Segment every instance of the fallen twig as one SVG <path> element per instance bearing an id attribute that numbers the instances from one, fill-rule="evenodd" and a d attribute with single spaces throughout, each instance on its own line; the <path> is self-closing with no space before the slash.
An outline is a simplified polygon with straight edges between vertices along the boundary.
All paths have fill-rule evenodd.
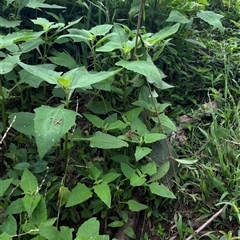
<path id="1" fill-rule="evenodd" d="M 194 233 L 189 236 L 186 240 L 190 240 L 196 235 L 199 233 L 207 226 L 215 219 L 223 212 L 224 207 L 222 208 L 216 213 L 200 227 L 195 231 L 194 232 Z"/>

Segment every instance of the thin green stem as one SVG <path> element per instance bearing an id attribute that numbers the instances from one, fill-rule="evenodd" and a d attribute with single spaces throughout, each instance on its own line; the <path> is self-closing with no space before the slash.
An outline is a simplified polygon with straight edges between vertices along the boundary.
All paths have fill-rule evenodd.
<path id="1" fill-rule="evenodd" d="M 1 106 L 2 117 L 3 129 L 5 133 L 7 129 L 7 121 L 5 107 L 5 101 L 3 92 L 3 88 L 2 83 L 4 79 L 3 78 L 1 74 L 0 77 L 1 75 L 0 80 L 0 96 L 2 97 Z"/>

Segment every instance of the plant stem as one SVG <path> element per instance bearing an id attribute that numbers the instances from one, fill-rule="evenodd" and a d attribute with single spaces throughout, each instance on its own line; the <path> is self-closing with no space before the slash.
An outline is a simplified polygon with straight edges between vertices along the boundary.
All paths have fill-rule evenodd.
<path id="1" fill-rule="evenodd" d="M 7 121 L 6 116 L 5 105 L 5 101 L 3 91 L 2 81 L 4 80 L 1 74 L 0 83 L 0 96 L 2 97 L 1 106 L 2 117 L 3 127 L 4 132 L 6 132 L 7 128 Z"/>

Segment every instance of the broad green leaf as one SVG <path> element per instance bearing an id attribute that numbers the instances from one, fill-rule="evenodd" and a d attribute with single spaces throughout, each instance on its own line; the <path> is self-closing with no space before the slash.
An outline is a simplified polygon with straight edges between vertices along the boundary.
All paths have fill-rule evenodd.
<path id="1" fill-rule="evenodd" d="M 219 29 L 222 33 L 224 30 L 224 26 L 223 28 L 221 21 L 219 20 L 225 16 L 218 14 L 211 11 L 204 11 L 202 10 L 198 12 L 197 15 L 200 18 L 204 21 L 211 25 L 215 28 Z"/>
<path id="2" fill-rule="evenodd" d="M 111 172 L 109 173 L 108 173 L 103 176 L 102 177 L 102 181 L 105 182 L 109 183 L 113 181 L 119 177 L 120 175 L 121 177 L 121 174 L 112 172 Z"/>
<path id="3" fill-rule="evenodd" d="M 69 189 L 67 187 L 63 186 L 61 186 L 59 190 L 58 195 L 59 206 L 62 207 L 68 200 L 70 193 Z"/>
<path id="4" fill-rule="evenodd" d="M 72 239 L 72 234 L 74 229 L 72 228 L 67 227 L 65 226 L 61 226 L 60 229 L 61 236 L 65 239 L 63 240 L 72 240 L 73 238 Z"/>
<path id="5" fill-rule="evenodd" d="M 66 7 L 61 6 L 53 4 L 50 5 L 50 4 L 43 3 L 39 1 L 35 0 L 30 0 L 26 6 L 27 7 L 34 9 L 40 8 L 44 8 L 57 9 L 65 9 Z"/>
<path id="6" fill-rule="evenodd" d="M 101 171 L 96 167 L 93 165 L 88 168 L 89 175 L 88 175 L 90 179 L 95 180 L 93 181 L 97 181 L 102 172 L 103 171 Z"/>
<path id="7" fill-rule="evenodd" d="M 90 32 L 95 36 L 103 36 L 107 34 L 113 26 L 113 25 L 108 24 L 104 24 L 102 25 L 98 25 L 92 28 L 91 28 Z"/>
<path id="8" fill-rule="evenodd" d="M 121 121 L 119 120 L 117 120 L 117 121 L 113 123 L 107 124 L 107 126 L 104 126 L 104 128 L 106 131 L 117 130 L 121 130 L 127 127 L 127 125 Z"/>
<path id="9" fill-rule="evenodd" d="M 31 19 L 31 20 L 35 25 L 39 25 L 43 27 L 44 31 L 48 31 L 48 30 L 52 28 L 50 27 L 56 23 L 52 22 L 49 22 L 47 19 L 39 17 L 36 19 Z"/>
<path id="10" fill-rule="evenodd" d="M 109 209 L 111 206 L 111 194 L 110 189 L 107 183 L 105 182 L 103 182 L 93 187 L 94 191 L 97 195 L 108 207 Z"/>
<path id="11" fill-rule="evenodd" d="M 132 123 L 132 120 L 140 115 L 140 113 L 144 110 L 140 107 L 136 108 L 135 108 L 123 114 L 123 116 L 126 116 L 130 123 L 131 121 Z"/>
<path id="12" fill-rule="evenodd" d="M 149 133 L 149 132 L 146 125 L 144 124 L 142 120 L 141 120 L 137 117 L 136 117 L 132 120 L 131 125 L 131 130 L 135 131 L 139 136 L 143 136 L 148 133 Z"/>
<path id="13" fill-rule="evenodd" d="M 145 76 L 148 80 L 151 83 L 155 83 L 161 90 L 162 88 L 162 78 L 164 77 L 159 71 L 157 67 L 150 61 L 145 61 L 141 60 L 137 61 L 128 61 L 122 60 L 118 62 L 115 65 L 123 67 L 129 70 L 140 74 Z"/>
<path id="14" fill-rule="evenodd" d="M 41 78 L 34 75 L 33 75 L 24 69 L 22 69 L 19 73 L 20 77 L 20 81 L 23 83 L 25 83 L 34 88 L 38 88 L 40 86 L 41 82 L 45 81 Z"/>
<path id="15" fill-rule="evenodd" d="M 13 21 L 9 21 L 1 17 L 0 18 L 0 26 L 6 28 L 11 28 L 11 27 L 13 28 L 17 26 L 19 26 L 22 21 L 18 20 Z"/>
<path id="16" fill-rule="evenodd" d="M 112 228 L 117 227 L 118 228 L 123 226 L 124 224 L 124 222 L 120 221 L 114 221 L 109 224 L 107 225 L 110 227 L 114 227 Z"/>
<path id="17" fill-rule="evenodd" d="M 152 143 L 166 138 L 167 136 L 165 134 L 155 133 L 146 133 L 144 136 L 144 142 L 147 143 Z"/>
<path id="18" fill-rule="evenodd" d="M 24 69 L 30 73 L 38 78 L 39 78 L 51 84 L 55 84 L 56 85 L 58 84 L 57 80 L 61 75 L 63 73 L 59 72 L 56 72 L 50 69 L 45 66 L 39 65 L 28 65 L 21 62 L 17 63 Z"/>
<path id="19" fill-rule="evenodd" d="M 93 240 L 109 240 L 109 236 L 103 235 L 100 236 L 99 233 L 100 226 L 99 221 L 96 220 L 96 218 L 90 218 L 90 219 L 86 221 L 82 224 L 78 230 L 77 235 L 75 239 L 76 240 L 88 240 L 92 239 Z"/>
<path id="20" fill-rule="evenodd" d="M 167 128 L 168 128 L 168 132 L 170 129 L 171 133 L 173 131 L 177 131 L 176 125 L 172 122 L 172 120 L 163 113 L 159 115 L 159 118 L 158 120 L 158 117 L 152 117 L 152 120 L 156 122 L 157 124 L 159 120 L 160 118 L 160 121 L 161 125 Z"/>
<path id="21" fill-rule="evenodd" d="M 16 235 L 17 231 L 17 223 L 15 219 L 12 215 L 9 215 L 7 218 L 0 227 L 0 232 L 4 232 L 10 235 Z"/>
<path id="22" fill-rule="evenodd" d="M 22 171 L 26 169 L 29 169 L 31 165 L 27 162 L 23 162 L 16 164 L 13 168 L 17 170 L 22 170 Z"/>
<path id="23" fill-rule="evenodd" d="M 125 176 L 126 178 L 130 179 L 131 177 L 135 172 L 135 170 L 127 164 L 123 163 L 121 163 L 121 170 Z"/>
<path id="24" fill-rule="evenodd" d="M 128 200 L 127 203 L 130 210 L 134 212 L 138 212 L 144 210 L 148 208 L 148 206 L 140 203 L 134 200 Z"/>
<path id="25" fill-rule="evenodd" d="M 152 151 L 151 149 L 147 147 L 143 147 L 137 146 L 136 149 L 134 156 L 135 156 L 136 161 L 138 161 L 147 155 Z"/>
<path id="26" fill-rule="evenodd" d="M 30 221 L 31 222 L 26 221 L 25 223 L 21 225 L 21 228 L 22 232 L 26 233 L 27 232 L 31 231 L 30 235 L 34 235 L 38 234 L 38 230 L 36 226 Z"/>
<path id="27" fill-rule="evenodd" d="M 108 78 L 113 76 L 121 71 L 123 69 L 119 69 L 114 71 L 105 71 L 97 72 L 91 73 L 93 72 L 82 71 L 82 69 L 80 67 L 78 72 L 77 70 L 74 75 L 70 86 L 69 89 L 74 90 L 77 88 L 85 88 L 90 86 L 93 84 L 98 83 Z"/>
<path id="28" fill-rule="evenodd" d="M 128 147 L 128 144 L 124 141 L 114 136 L 100 132 L 97 132 L 91 137 L 85 139 L 90 141 L 90 146 L 93 148 L 110 149 L 114 149 L 124 147 Z"/>
<path id="29" fill-rule="evenodd" d="M 39 234 L 44 237 L 48 240 L 65 240 L 64 236 L 58 231 L 56 227 L 52 226 L 46 226 L 40 225 L 39 230 Z"/>
<path id="30" fill-rule="evenodd" d="M 125 228 L 124 233 L 129 237 L 132 239 L 137 239 L 136 234 L 134 232 L 133 228 L 129 226 L 130 227 Z"/>
<path id="31" fill-rule="evenodd" d="M 137 176 L 139 175 L 135 173 L 131 176 L 130 181 L 130 185 L 134 187 L 140 186 L 144 185 L 144 184 L 146 181 L 147 180 L 143 177 Z"/>
<path id="32" fill-rule="evenodd" d="M 154 175 L 157 171 L 157 167 L 155 163 L 153 162 L 151 162 L 147 164 L 142 166 L 141 169 L 142 174 L 146 175 L 144 174 L 146 174 L 150 176 Z"/>
<path id="33" fill-rule="evenodd" d="M 11 179 L 0 180 L 0 196 L 1 198 L 4 193 L 8 188 L 9 187 L 13 180 L 13 178 L 9 178 Z"/>
<path id="34" fill-rule="evenodd" d="M 34 136 L 34 123 L 33 121 L 35 114 L 27 112 L 18 112 L 11 114 L 9 117 L 10 122 L 12 122 L 14 117 L 16 116 L 16 118 L 13 124 L 12 125 L 13 128 L 19 132 L 24 134 L 28 136 Z"/>
<path id="35" fill-rule="evenodd" d="M 35 210 L 41 199 L 41 195 L 38 193 L 33 195 L 25 194 L 25 195 L 22 200 L 23 204 L 24 207 L 26 212 L 27 212 L 28 216 L 31 217 L 34 210 Z"/>
<path id="36" fill-rule="evenodd" d="M 84 106 L 91 111 L 96 114 L 107 114 L 109 112 L 114 110 L 112 106 L 110 101 L 90 101 Z"/>
<path id="37" fill-rule="evenodd" d="M 83 114 L 95 127 L 100 128 L 102 128 L 104 124 L 104 120 L 103 120 L 96 115 L 94 115 L 85 113 Z"/>
<path id="38" fill-rule="evenodd" d="M 12 237 L 7 233 L 5 232 L 0 235 L 0 240 L 12 240 Z"/>
<path id="39" fill-rule="evenodd" d="M 38 188 L 38 182 L 36 177 L 27 169 L 25 169 L 22 176 L 20 183 L 20 186 L 21 188 L 24 192 L 26 194 L 34 195 L 36 192 Z"/>
<path id="40" fill-rule="evenodd" d="M 64 106 L 61 106 L 54 108 L 47 106 L 42 106 L 34 110 L 36 114 L 34 120 L 34 128 L 37 146 L 40 159 L 42 159 L 44 156 L 51 148 L 53 146 L 68 132 L 75 123 L 75 119 L 78 114 L 71 110 L 64 109 Z"/>
<path id="41" fill-rule="evenodd" d="M 5 213 L 7 214 L 5 215 L 15 214 L 19 214 L 25 211 L 25 209 L 23 205 L 22 198 L 18 198 L 17 200 L 11 202 L 9 206 L 7 208 Z"/>
<path id="42" fill-rule="evenodd" d="M 170 198 L 174 199 L 176 198 L 174 194 L 165 186 L 161 184 L 160 186 L 159 183 L 155 182 L 154 183 L 150 183 L 148 186 L 151 192 L 152 193 L 158 196 L 160 196 L 166 198 Z"/>
<path id="43" fill-rule="evenodd" d="M 28 41 L 32 39 L 38 39 L 44 32 L 45 31 L 35 32 L 31 31 L 25 32 L 18 31 L 10 34 L 4 35 L 6 36 L 0 35 L 0 49 L 7 48 L 16 43 L 22 42 L 24 41 Z"/>
<path id="44" fill-rule="evenodd" d="M 69 54 L 65 52 L 54 52 L 54 57 L 48 57 L 49 60 L 53 63 L 59 66 L 63 66 L 68 68 L 71 69 L 77 68 L 77 64 L 73 57 Z"/>
<path id="45" fill-rule="evenodd" d="M 163 177 L 168 173 L 170 167 L 170 163 L 171 162 L 167 161 L 165 162 L 159 167 L 157 171 L 148 182 L 149 183 L 157 181 Z"/>
<path id="46" fill-rule="evenodd" d="M 36 226 L 39 227 L 42 222 L 46 221 L 48 216 L 46 202 L 45 204 L 45 200 L 42 195 L 41 198 L 37 206 L 34 210 L 32 214 L 31 222 Z"/>
<path id="47" fill-rule="evenodd" d="M 99 234 L 100 225 L 96 218 L 90 218 L 89 220 L 84 222 L 80 227 L 78 230 L 76 239 L 74 240 L 82 240 L 97 239 L 97 238 Z"/>
<path id="48" fill-rule="evenodd" d="M 161 42 L 160 41 L 169 37 L 177 32 L 180 26 L 180 23 L 177 23 L 172 26 L 165 27 L 165 28 L 161 30 L 157 33 L 153 35 L 148 39 L 146 40 L 152 44 L 156 44 L 157 42 Z"/>
<path id="49" fill-rule="evenodd" d="M 20 55 L 16 55 L 12 56 L 8 55 L 7 57 L 2 60 L 1 59 L 0 70 L 0 75 L 5 74 L 6 74 L 12 71 L 14 67 L 18 64 L 20 60 L 19 59 Z"/>
<path id="50" fill-rule="evenodd" d="M 84 184 L 80 183 L 78 183 L 76 187 L 73 189 L 69 195 L 69 197 L 67 203 L 66 202 L 66 207 L 71 207 L 81 203 L 87 200 L 92 197 L 92 193 L 90 189 Z"/>
<path id="51" fill-rule="evenodd" d="M 188 19 L 182 14 L 178 11 L 176 10 L 172 10 L 170 13 L 170 14 L 167 20 L 165 21 L 168 22 L 175 22 L 179 23 L 186 24 L 190 22 L 190 20 Z"/>
<path id="52" fill-rule="evenodd" d="M 19 43 L 20 52 L 22 53 L 26 53 L 31 51 L 35 49 L 38 49 L 40 45 L 44 43 L 43 39 L 40 36 L 39 38 L 33 39 L 31 39 L 27 41 L 20 44 Z"/>

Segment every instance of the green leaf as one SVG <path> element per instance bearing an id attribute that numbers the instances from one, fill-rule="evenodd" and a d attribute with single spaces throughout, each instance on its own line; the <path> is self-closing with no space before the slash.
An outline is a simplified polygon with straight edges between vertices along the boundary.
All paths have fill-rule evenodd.
<path id="1" fill-rule="evenodd" d="M 96 240 L 109 240 L 109 236 L 104 235 L 100 236 L 99 234 L 99 230 L 100 226 L 99 221 L 96 220 L 96 218 L 90 218 L 89 220 L 84 222 L 80 227 L 78 230 L 77 235 L 75 240 L 91 240 L 89 239 Z"/>
<path id="2" fill-rule="evenodd" d="M 38 88 L 40 85 L 44 80 L 41 78 L 33 75 L 24 69 L 22 69 L 19 73 L 20 77 L 20 81 L 23 83 L 25 83 L 34 88 Z"/>
<path id="3" fill-rule="evenodd" d="M 43 65 L 28 65 L 21 62 L 17 63 L 24 69 L 30 73 L 38 78 L 39 78 L 51 84 L 55 84 L 56 85 L 58 84 L 57 80 L 61 75 L 63 73 L 59 72 L 56 72 Z"/>
<path id="4" fill-rule="evenodd" d="M 130 179 L 135 172 L 135 170 L 127 164 L 121 163 L 121 170 L 125 176 L 126 178 Z"/>
<path id="5" fill-rule="evenodd" d="M 149 183 L 157 181 L 166 175 L 169 170 L 170 166 L 170 162 L 168 161 L 165 162 L 159 167 L 157 171 L 148 182 Z"/>
<path id="6" fill-rule="evenodd" d="M 110 189 L 107 183 L 105 182 L 103 182 L 93 187 L 94 191 L 97 195 L 108 207 L 109 209 L 111 206 L 111 194 Z"/>
<path id="7" fill-rule="evenodd" d="M 169 129 L 168 132 L 169 130 L 173 131 L 177 131 L 176 125 L 172 122 L 172 120 L 163 113 L 159 115 L 159 119 L 156 117 L 152 117 L 152 120 L 157 123 L 158 123 L 158 122 L 160 118 L 160 121 L 161 125 Z"/>
<path id="8" fill-rule="evenodd" d="M 190 22 L 190 20 L 188 19 L 182 14 L 178 11 L 176 10 L 172 10 L 170 13 L 170 14 L 167 20 L 165 21 L 168 22 L 175 22 L 179 23 L 186 24 Z"/>
<path id="9" fill-rule="evenodd" d="M 22 171 L 26 169 L 29 169 L 31 165 L 29 163 L 25 162 L 21 162 L 21 163 L 16 164 L 13 168 L 17 170 L 22 170 Z"/>
<path id="10" fill-rule="evenodd" d="M 134 187 L 140 186 L 145 185 L 143 184 L 147 181 L 146 180 L 144 177 L 140 177 L 135 173 L 131 176 L 130 181 L 130 185 Z"/>
<path id="11" fill-rule="evenodd" d="M 162 196 L 161 197 L 174 199 L 176 198 L 174 194 L 165 186 L 161 184 L 160 186 L 159 183 L 155 182 L 154 183 L 150 183 L 148 186 L 151 192 L 152 193 L 158 196 Z"/>
<path id="12" fill-rule="evenodd" d="M 45 226 L 41 225 L 39 228 L 39 234 L 44 237 L 48 240 L 57 240 L 55 239 L 61 240 L 65 240 L 64 238 L 57 229 L 56 227 L 50 226 Z"/>
<path id="13" fill-rule="evenodd" d="M 125 234 L 132 239 L 137 239 L 136 234 L 135 235 L 134 231 L 132 227 L 127 227 L 124 231 Z"/>
<path id="14" fill-rule="evenodd" d="M 108 173 L 103 176 L 102 177 L 102 181 L 105 182 L 109 183 L 113 181 L 119 177 L 120 176 L 122 175 L 118 173 L 110 172 L 112 173 Z"/>
<path id="15" fill-rule="evenodd" d="M 172 26 L 165 27 L 165 28 L 161 30 L 157 33 L 152 36 L 148 39 L 146 40 L 152 44 L 156 44 L 156 43 L 161 41 L 161 40 L 165 39 L 174 34 L 177 32 L 180 26 L 180 25 L 181 24 L 177 23 Z"/>
<path id="16" fill-rule="evenodd" d="M 0 25 L 1 27 L 10 28 L 15 28 L 13 27 L 19 26 L 22 21 L 18 20 L 13 21 L 9 21 L 1 17 L 0 18 Z"/>
<path id="17" fill-rule="evenodd" d="M 107 114 L 109 112 L 114 110 L 112 106 L 110 101 L 90 101 L 84 106 L 91 111 L 96 114 Z"/>
<path id="18" fill-rule="evenodd" d="M 91 137 L 85 139 L 90 141 L 90 146 L 93 148 L 110 149 L 114 149 L 124 147 L 128 147 L 128 144 L 124 141 L 114 136 L 100 132 L 97 132 Z"/>
<path id="19" fill-rule="evenodd" d="M 5 214 L 6 212 L 6 215 L 14 214 L 18 214 L 24 212 L 25 210 L 24 206 L 23 205 L 22 198 L 18 198 L 17 200 L 11 202 L 9 206 L 7 208 Z"/>
<path id="20" fill-rule="evenodd" d="M 72 234 L 74 229 L 72 228 L 67 227 L 65 226 L 61 226 L 60 229 L 61 236 L 62 236 L 64 240 L 72 240 L 73 238 L 72 239 Z"/>
<path id="21" fill-rule="evenodd" d="M 21 188 L 24 192 L 26 194 L 34 195 L 36 192 L 38 188 L 38 182 L 36 177 L 27 169 L 25 169 L 22 176 L 20 183 L 20 186 Z"/>
<path id="22" fill-rule="evenodd" d="M 92 197 L 92 193 L 90 189 L 84 184 L 80 183 L 78 183 L 76 187 L 73 189 L 69 195 L 68 202 L 67 200 L 66 207 L 71 207 L 81 203 L 87 200 L 91 197 Z"/>
<path id="23" fill-rule="evenodd" d="M 135 156 L 136 161 L 138 161 L 147 155 L 152 151 L 150 148 L 146 147 L 141 147 L 137 146 L 136 149 L 134 156 Z"/>
<path id="24" fill-rule="evenodd" d="M 104 24 L 102 25 L 98 25 L 92 28 L 91 28 L 90 32 L 95 36 L 105 36 L 110 30 L 113 26 L 113 25 L 108 24 Z"/>
<path id="25" fill-rule="evenodd" d="M 0 231 L 3 232 L 4 232 L 10 235 L 16 235 L 17 231 L 17 223 L 15 219 L 12 215 L 9 215 L 7 218 L 0 227 Z"/>
<path id="26" fill-rule="evenodd" d="M 12 71 L 14 67 L 18 64 L 20 60 L 19 59 L 20 55 L 16 55 L 12 56 L 9 55 L 6 57 L 2 60 L 1 59 L 0 70 L 0 75 L 5 74 L 6 74 Z"/>
<path id="27" fill-rule="evenodd" d="M 26 212 L 27 212 L 29 217 L 31 217 L 33 212 L 39 203 L 41 199 L 41 195 L 38 193 L 34 195 L 25 194 L 25 195 L 22 200 L 23 204 L 24 207 Z"/>
<path id="28" fill-rule="evenodd" d="M 204 11 L 202 10 L 198 12 L 197 15 L 200 18 L 204 21 L 211 25 L 215 28 L 219 29 L 222 33 L 224 30 L 224 29 L 220 20 L 222 17 L 223 19 L 223 15 L 218 14 L 211 11 Z"/>
<path id="29" fill-rule="evenodd" d="M 9 116 L 9 122 L 12 122 L 14 117 L 16 116 L 16 118 L 13 124 L 12 125 L 13 128 L 19 132 L 24 134 L 28 136 L 34 136 L 34 123 L 33 121 L 35 114 L 27 112 L 17 112 L 10 115 Z"/>
<path id="30" fill-rule="evenodd" d="M 166 135 L 165 134 L 155 133 L 146 133 L 144 136 L 144 142 L 147 143 L 152 143 L 158 141 L 162 139 L 165 139 L 166 137 Z"/>
<path id="31" fill-rule="evenodd" d="M 8 188 L 12 182 L 13 180 L 13 178 L 9 178 L 11 179 L 0 180 L 0 197 L 2 197 L 4 193 Z"/>
<path id="32" fill-rule="evenodd" d="M 52 57 L 48 57 L 49 60 L 53 63 L 59 66 L 63 66 L 69 68 L 69 69 L 73 69 L 77 67 L 77 64 L 73 57 L 69 54 L 65 52 L 56 52 L 52 53 L 56 56 Z"/>
<path id="33" fill-rule="evenodd" d="M 36 141 L 37 146 L 40 159 L 42 159 L 44 156 L 51 148 L 53 146 L 68 132 L 75 123 L 75 119 L 78 114 L 71 110 L 64 109 L 64 106 L 61 106 L 54 108 L 47 106 L 42 106 L 34 110 L 35 111 L 34 126 Z"/>
<path id="34" fill-rule="evenodd" d="M 45 200 L 41 195 L 41 198 L 37 206 L 34 210 L 32 214 L 31 222 L 36 226 L 39 227 L 41 223 L 47 220 L 47 209 L 45 201 Z"/>
<path id="35" fill-rule="evenodd" d="M 39 1 L 35 0 L 30 0 L 26 6 L 27 7 L 35 9 L 39 8 L 43 8 L 58 9 L 65 9 L 66 7 L 61 6 L 53 4 L 50 5 L 50 4 L 43 3 Z"/>
<path id="36" fill-rule="evenodd" d="M 138 201 L 132 200 L 128 200 L 127 203 L 130 210 L 134 212 L 138 212 L 148 208 L 148 206 L 137 202 Z"/>
<path id="37" fill-rule="evenodd" d="M 147 164 L 142 166 L 141 169 L 142 174 L 145 174 L 143 175 L 148 174 L 150 176 L 151 176 L 157 172 L 157 168 L 155 163 L 153 162 L 151 162 Z"/>
<path id="38" fill-rule="evenodd" d="M 103 128 L 107 131 L 116 130 L 121 130 L 126 128 L 127 126 L 126 124 L 119 120 L 117 120 L 117 121 L 113 123 L 107 124 L 107 126 Z"/>
<path id="39" fill-rule="evenodd" d="M 47 19 L 39 17 L 37 19 L 33 19 L 31 20 L 35 25 L 39 25 L 43 27 L 44 31 L 48 31 L 48 30 L 52 28 L 50 27 L 56 23 L 52 22 L 49 22 Z"/>
<path id="40" fill-rule="evenodd" d="M 129 70 L 140 74 L 146 77 L 150 83 L 156 83 L 159 88 L 162 89 L 162 79 L 165 75 L 160 73 L 157 67 L 150 61 L 145 61 L 141 60 L 137 61 L 128 61 L 122 60 L 118 62 L 115 65 L 123 67 Z"/>
<path id="41" fill-rule="evenodd" d="M 12 240 L 12 237 L 7 233 L 5 232 L 0 235 L 0 240 Z"/>
<path id="42" fill-rule="evenodd" d="M 118 228 L 123 226 L 125 224 L 121 221 L 114 221 L 109 224 L 107 225 L 110 227 L 114 227 L 112 228 L 117 227 Z"/>
<path id="43" fill-rule="evenodd" d="M 83 114 L 95 127 L 100 128 L 102 128 L 104 124 L 104 120 L 103 120 L 97 116 L 95 115 L 85 113 Z"/>
<path id="44" fill-rule="evenodd" d="M 82 68 L 78 68 L 74 73 L 72 81 L 70 86 L 69 89 L 74 90 L 77 88 L 84 88 L 89 87 L 93 84 L 98 83 L 104 80 L 113 76 L 121 71 L 123 69 L 119 69 L 114 71 L 110 71 L 92 72 L 84 71 Z"/>

